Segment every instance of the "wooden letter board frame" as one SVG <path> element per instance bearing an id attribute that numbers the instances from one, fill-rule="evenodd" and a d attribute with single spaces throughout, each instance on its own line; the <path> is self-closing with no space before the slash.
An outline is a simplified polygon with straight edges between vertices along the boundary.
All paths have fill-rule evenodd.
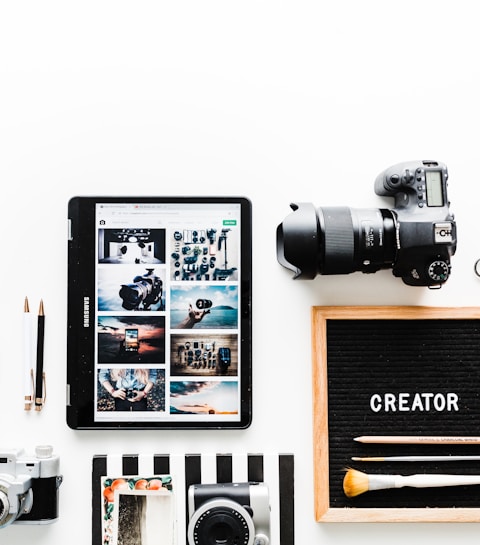
<path id="1" fill-rule="evenodd" d="M 480 319 L 480 308 L 472 307 L 455 308 L 411 306 L 312 307 L 313 392 L 315 520 L 325 522 L 480 522 L 480 487 L 474 486 L 460 490 L 460 503 L 449 505 L 451 489 L 430 489 L 441 504 L 417 504 L 430 498 L 417 500 L 418 489 L 408 488 L 386 491 L 387 500 L 383 503 L 381 492 L 368 492 L 352 499 L 346 498 L 341 487 L 345 468 L 352 467 L 367 472 L 407 474 L 435 472 L 480 474 L 480 462 L 448 462 L 420 466 L 413 461 L 399 464 L 378 462 L 352 462 L 351 456 L 415 454 L 480 454 L 480 445 L 369 445 L 357 443 L 353 438 L 363 435 L 411 435 L 480 436 L 480 408 L 480 371 Z M 395 359 L 398 348 L 394 342 L 401 342 L 400 353 L 404 346 L 411 346 L 410 338 L 418 336 L 412 371 L 394 379 L 394 385 L 402 389 L 402 380 L 408 380 L 429 356 L 428 352 L 439 352 L 438 362 L 426 384 L 443 384 L 448 389 L 456 390 L 456 372 L 465 374 L 464 383 L 472 385 L 479 393 L 460 395 L 471 400 L 466 422 L 461 410 L 455 414 L 442 412 L 405 412 L 402 416 L 403 427 L 395 428 L 395 423 L 368 428 L 367 424 L 372 412 L 368 402 L 355 406 L 356 390 L 367 384 L 364 400 L 370 399 L 371 392 L 381 391 L 381 382 L 360 367 L 355 377 L 341 370 L 333 380 L 330 374 L 335 358 L 329 345 L 329 330 L 337 328 L 342 322 L 346 326 L 345 343 L 343 334 L 337 332 L 336 350 L 340 353 L 340 358 L 355 360 L 355 354 L 362 350 L 362 340 L 358 345 L 358 335 L 350 340 L 350 332 L 364 326 L 367 348 L 371 345 L 386 348 L 385 372 L 382 366 L 376 366 L 389 379 L 400 366 L 390 367 L 388 350 Z M 370 340 L 368 331 L 377 336 L 377 328 L 389 323 L 394 325 L 392 347 L 389 340 Z M 346 401 L 331 412 L 329 406 L 335 398 L 330 390 L 335 379 L 341 386 L 337 391 L 345 390 Z M 396 339 L 397 324 L 400 330 L 407 328 L 408 342 Z M 438 335 L 429 338 L 426 332 L 430 326 L 439 328 Z M 437 378 L 436 370 L 451 374 L 450 378 Z M 343 443 L 344 449 L 337 459 L 336 448 Z M 348 437 L 342 437 L 342 425 L 348 428 Z M 345 414 L 340 414 L 336 411 L 350 405 Z M 390 417 L 396 417 L 401 413 L 384 413 Z M 377 359 L 385 358 L 380 349 Z M 376 504 L 370 499 L 379 494 Z M 443 426 L 440 434 L 436 428 L 438 425 Z M 399 498 L 403 498 L 398 506 L 394 504 Z M 420 383 L 418 392 L 425 391 Z M 479 381 L 474 375 L 478 371 Z M 414 499 L 411 507 L 410 498 Z"/>

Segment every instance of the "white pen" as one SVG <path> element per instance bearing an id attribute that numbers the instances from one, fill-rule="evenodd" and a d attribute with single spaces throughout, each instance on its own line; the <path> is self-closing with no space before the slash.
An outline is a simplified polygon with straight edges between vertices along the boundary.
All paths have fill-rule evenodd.
<path id="1" fill-rule="evenodd" d="M 31 410 L 32 402 L 33 404 L 34 380 L 32 344 L 32 325 L 29 307 L 28 298 L 25 296 L 24 309 L 24 399 L 25 403 L 24 408 L 27 411 Z"/>

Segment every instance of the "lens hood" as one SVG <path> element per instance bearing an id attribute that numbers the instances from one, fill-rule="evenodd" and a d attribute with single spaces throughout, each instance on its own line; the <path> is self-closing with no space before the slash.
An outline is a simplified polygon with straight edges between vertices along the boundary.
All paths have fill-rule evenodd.
<path id="1" fill-rule="evenodd" d="M 283 222 L 277 228 L 277 258 L 280 264 L 296 273 L 293 278 L 312 279 L 318 274 L 317 265 L 317 258 L 320 246 L 318 222 L 316 210 L 312 203 L 291 203 L 290 206 L 294 212 L 287 216 Z"/>

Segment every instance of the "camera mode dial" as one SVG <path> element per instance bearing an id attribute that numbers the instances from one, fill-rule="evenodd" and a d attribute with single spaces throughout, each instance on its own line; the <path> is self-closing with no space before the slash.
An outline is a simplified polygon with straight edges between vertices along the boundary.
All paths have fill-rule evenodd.
<path id="1" fill-rule="evenodd" d="M 438 282 L 442 282 L 446 281 L 449 275 L 450 271 L 450 267 L 445 261 L 437 260 L 432 262 L 428 268 L 428 276 L 434 281 Z"/>

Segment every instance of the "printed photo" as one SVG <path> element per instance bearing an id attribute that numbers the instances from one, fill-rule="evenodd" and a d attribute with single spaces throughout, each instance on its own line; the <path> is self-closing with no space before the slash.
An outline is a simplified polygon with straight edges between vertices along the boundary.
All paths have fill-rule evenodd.
<path id="1" fill-rule="evenodd" d="M 165 229 L 134 228 L 124 228 L 122 229 L 100 229 L 98 237 L 98 263 L 119 264 L 165 264 Z"/>
<path id="2" fill-rule="evenodd" d="M 164 292 L 165 280 L 165 269 L 157 267 L 129 266 L 125 267 L 103 267 L 98 269 L 98 311 L 163 311 L 165 307 L 165 296 Z"/>
<path id="3" fill-rule="evenodd" d="M 180 382 L 172 381 L 170 387 L 171 406 L 170 410 L 170 414 L 210 415 L 218 414 L 225 415 L 234 415 L 238 414 L 239 397 L 238 388 L 238 381 L 229 382 L 225 381 L 220 382 L 208 381 L 203 382 L 195 381 L 186 381 Z"/>
<path id="4" fill-rule="evenodd" d="M 236 329 L 238 325 L 238 287 L 227 285 L 179 285 L 171 288 L 170 303 L 171 308 L 170 317 L 172 329 Z"/>
<path id="5" fill-rule="evenodd" d="M 128 363 L 132 364 L 159 363 L 165 363 L 165 316 L 128 316 L 98 316 L 98 363 Z"/>
<path id="6" fill-rule="evenodd" d="M 169 258 L 172 272 L 171 280 L 177 280 L 234 281 L 238 280 L 239 233 L 236 220 L 225 220 L 222 224 L 207 227 L 189 228 L 174 231 L 170 245 L 174 250 Z"/>
<path id="7" fill-rule="evenodd" d="M 161 369 L 129 368 L 103 368 L 98 370 L 97 407 L 98 411 L 148 411 L 165 412 L 165 370 Z"/>
<path id="8" fill-rule="evenodd" d="M 214 334 L 210 335 L 202 333 L 198 335 L 175 334 L 170 337 L 170 372 L 172 376 L 190 375 L 195 376 L 204 376 L 215 375 L 238 376 L 238 339 L 236 334 Z"/>
<path id="9" fill-rule="evenodd" d="M 171 475 L 158 475 L 160 476 L 114 477 L 103 477 L 101 486 L 103 498 L 102 535 L 102 545 L 152 545 L 158 543 L 161 535 L 161 543 L 172 545 L 176 543 L 175 526 L 175 504 Z"/>

